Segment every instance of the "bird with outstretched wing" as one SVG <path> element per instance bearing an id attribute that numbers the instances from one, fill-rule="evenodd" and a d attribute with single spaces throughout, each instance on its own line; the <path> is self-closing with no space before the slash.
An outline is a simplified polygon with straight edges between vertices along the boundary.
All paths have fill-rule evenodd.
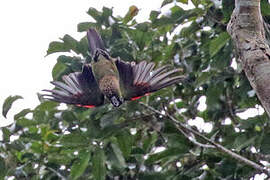
<path id="1" fill-rule="evenodd" d="M 90 64 L 85 64 L 82 69 L 82 72 L 76 72 L 63 76 L 63 82 L 57 81 L 50 82 L 57 88 L 52 90 L 43 90 L 49 93 L 42 95 L 47 99 L 55 101 L 89 108 L 103 105 L 106 101 L 106 99 L 110 101 L 113 106 L 118 107 L 125 101 L 134 100 L 148 94 L 182 81 L 185 79 L 185 75 L 175 75 L 182 70 L 178 69 L 168 71 L 169 66 L 165 66 L 155 69 L 155 64 L 142 61 L 137 64 L 134 62 L 129 63 L 121 60 L 118 58 L 112 58 L 106 50 L 103 42 L 100 36 L 95 29 L 88 29 L 87 35 L 90 53 L 92 54 L 93 60 Z"/>

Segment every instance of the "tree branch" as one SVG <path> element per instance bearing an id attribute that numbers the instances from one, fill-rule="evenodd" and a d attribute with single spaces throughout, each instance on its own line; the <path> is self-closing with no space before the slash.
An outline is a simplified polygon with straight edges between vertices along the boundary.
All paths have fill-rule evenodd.
<path id="1" fill-rule="evenodd" d="M 244 69 L 246 75 L 251 85 L 255 91 L 259 99 L 269 116 L 270 116 L 270 85 L 270 50 L 265 38 L 264 24 L 260 10 L 260 0 L 235 0 L 235 8 L 232 14 L 231 19 L 227 27 L 227 30 L 231 36 L 236 46 L 239 56 L 240 61 Z"/>
<path id="2" fill-rule="evenodd" d="M 266 167 L 260 165 L 246 158 L 239 155 L 240 154 L 235 153 L 221 145 L 208 138 L 197 131 L 193 129 L 186 126 L 180 122 L 172 116 L 168 114 L 163 114 L 159 111 L 150 106 L 147 105 L 141 102 L 140 103 L 141 105 L 154 112 L 158 114 L 166 117 L 174 124 L 175 124 L 178 130 L 180 129 L 184 129 L 190 132 L 203 139 L 210 144 L 215 147 L 218 151 L 222 152 L 239 161 L 253 168 L 270 176 L 270 169 Z M 180 131 L 181 133 L 183 132 L 181 131 Z M 188 139 L 190 140 L 189 137 Z M 191 142 L 193 142 L 192 140 Z"/>
<path id="3" fill-rule="evenodd" d="M 190 136 L 186 133 L 185 132 L 181 127 L 177 126 L 175 127 L 188 139 L 194 144 L 201 147 L 206 148 L 215 148 L 215 146 L 207 144 L 203 144 L 197 141 L 196 140 L 193 134 L 191 133 L 190 132 L 191 136 Z"/>

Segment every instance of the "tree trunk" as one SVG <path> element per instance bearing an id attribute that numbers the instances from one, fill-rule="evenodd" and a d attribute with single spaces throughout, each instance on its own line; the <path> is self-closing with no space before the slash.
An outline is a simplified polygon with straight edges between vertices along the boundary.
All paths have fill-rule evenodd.
<path id="1" fill-rule="evenodd" d="M 244 70 L 247 77 L 251 85 L 255 91 L 259 99 L 269 116 L 270 116 L 270 51 L 269 47 L 266 42 L 262 16 L 260 10 L 260 0 L 235 0 L 235 8 L 232 14 L 231 19 L 227 27 L 227 30 L 231 36 L 235 43 L 238 54 Z"/>

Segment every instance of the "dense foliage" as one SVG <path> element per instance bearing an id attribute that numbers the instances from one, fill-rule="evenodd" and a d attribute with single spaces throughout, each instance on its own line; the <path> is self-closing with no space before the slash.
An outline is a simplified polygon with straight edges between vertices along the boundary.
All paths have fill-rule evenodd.
<path id="1" fill-rule="evenodd" d="M 144 60 L 155 62 L 158 66 L 167 64 L 171 64 L 173 68 L 183 68 L 183 73 L 188 76 L 186 82 L 167 88 L 136 101 L 126 102 L 119 108 L 113 108 L 110 104 L 97 108 L 89 109 L 72 106 L 64 107 L 58 103 L 44 100 L 40 95 L 40 104 L 34 109 L 25 109 L 14 116 L 15 125 L 1 128 L 3 135 L 3 139 L 0 143 L 0 179 L 13 176 L 17 179 L 113 179 L 117 177 L 121 179 L 190 179 L 194 178 L 207 179 L 248 179 L 259 172 L 214 149 L 203 148 L 191 141 L 176 128 L 166 117 L 156 114 L 143 106 L 139 102 L 146 104 L 162 112 L 170 114 L 188 126 L 196 122 L 198 126 L 192 126 L 195 130 L 228 148 L 256 162 L 262 160 L 266 161 L 270 153 L 270 132 L 269 119 L 266 114 L 252 114 L 251 118 L 244 119 L 238 114 L 252 108 L 259 108 L 260 104 L 246 78 L 240 64 L 236 67 L 232 65 L 237 57 L 230 37 L 226 31 L 226 25 L 229 21 L 234 2 L 230 0 L 223 1 L 220 5 L 219 1 L 201 0 L 192 0 L 193 8 L 185 11 L 180 5 L 188 0 L 164 0 L 162 7 L 171 7 L 167 13 L 163 14 L 159 11 L 152 11 L 147 22 L 137 23 L 134 17 L 139 13 L 137 7 L 131 6 L 125 17 L 114 17 L 111 9 L 105 7 L 100 11 L 90 7 L 87 13 L 95 20 L 90 22 L 83 22 L 78 24 L 78 31 L 86 34 L 86 30 L 91 27 L 99 31 L 112 57 L 120 57 L 124 60 L 137 62 Z M 53 79 L 60 80 L 62 75 L 81 70 L 82 64 L 91 62 L 86 36 L 79 41 L 66 34 L 61 40 L 50 43 L 47 54 L 60 53 L 52 72 Z M 13 103 L 19 96 L 8 97 L 3 107 L 4 117 Z M 266 0 L 262 6 L 262 12 L 266 19 L 270 19 L 270 7 Z M 195 142 L 207 143 L 201 139 L 196 137 Z M 68 56 L 60 52 L 70 52 Z M 205 100 L 205 108 L 201 108 Z M 193 136 L 188 132 L 183 131 L 188 135 Z"/>

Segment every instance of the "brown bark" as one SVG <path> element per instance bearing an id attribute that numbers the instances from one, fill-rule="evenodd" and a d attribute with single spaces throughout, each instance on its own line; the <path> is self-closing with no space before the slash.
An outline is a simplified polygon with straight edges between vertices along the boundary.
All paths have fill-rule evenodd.
<path id="1" fill-rule="evenodd" d="M 227 30 L 235 43 L 237 51 L 239 54 L 239 58 L 241 62 L 246 75 L 251 85 L 255 91 L 259 99 L 269 116 L 270 116 L 270 51 L 269 47 L 266 42 L 262 16 L 260 10 L 260 0 L 235 0 L 235 8 L 231 17 L 231 19 L 227 27 Z"/>

